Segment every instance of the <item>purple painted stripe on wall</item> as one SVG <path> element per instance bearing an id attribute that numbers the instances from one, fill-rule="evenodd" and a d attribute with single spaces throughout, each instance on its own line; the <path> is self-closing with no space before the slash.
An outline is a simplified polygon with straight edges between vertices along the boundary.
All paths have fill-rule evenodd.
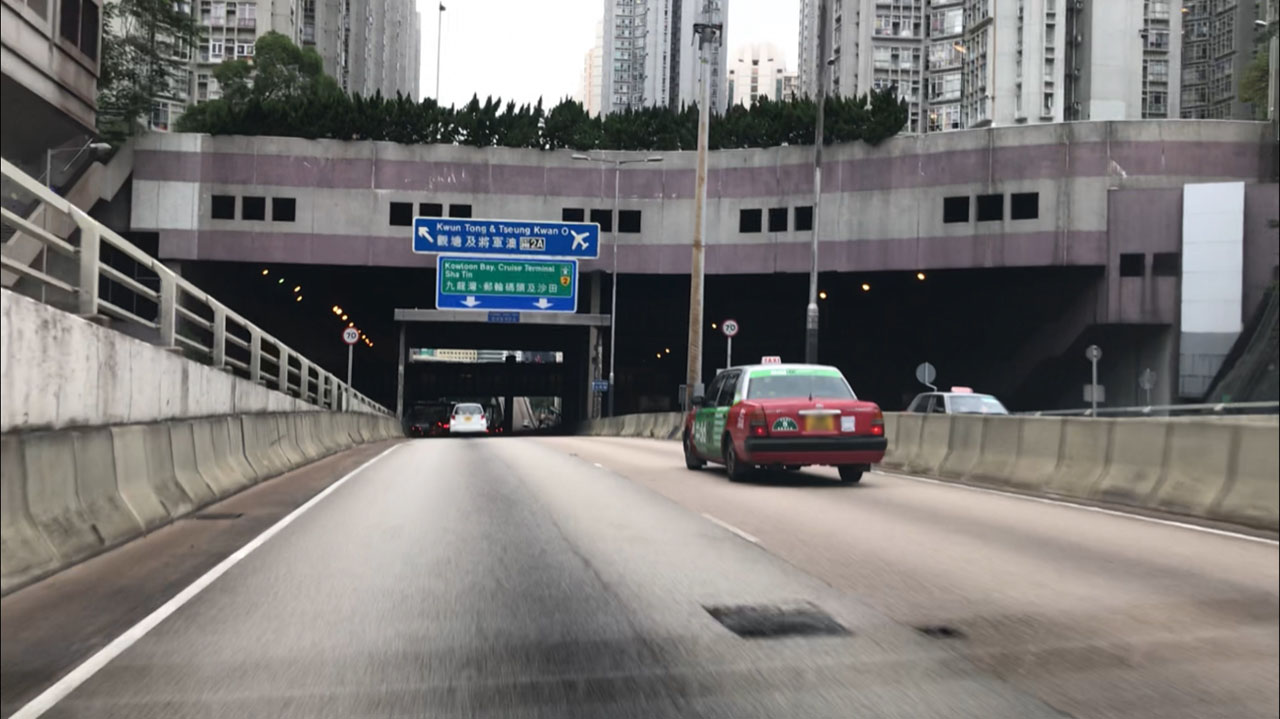
<path id="1" fill-rule="evenodd" d="M 912 188 L 942 185 L 1101 176 L 1108 172 L 1108 155 L 1128 176 L 1151 175 L 1256 178 L 1265 158 L 1254 143 L 1120 142 L 1076 145 L 1037 145 L 848 160 L 824 166 L 824 191 L 831 193 Z M 612 196 L 612 169 L 587 166 L 548 168 L 526 165 L 476 164 L 422 161 L 306 158 L 236 153 L 203 154 L 140 150 L 134 158 L 137 179 L 346 189 L 362 187 L 400 191 L 608 198 Z M 758 168 L 722 168 L 709 171 L 708 195 L 717 198 L 744 198 L 811 194 L 813 169 L 805 164 L 793 164 Z M 622 172 L 620 192 L 627 199 L 692 199 L 695 177 L 692 170 L 635 169 Z"/>
<path id="2" fill-rule="evenodd" d="M 872 240 L 823 241 L 820 246 L 820 266 L 823 271 L 896 271 L 1041 266 L 1102 266 L 1106 264 L 1106 232 L 1073 232 L 1067 234 L 1043 232 Z M 225 230 L 199 232 L 166 230 L 160 233 L 160 255 L 165 259 L 405 267 L 434 267 L 435 256 L 413 254 L 406 239 L 347 235 L 288 234 Z M 765 242 L 708 245 L 706 269 L 711 274 L 743 274 L 808 271 L 809 252 L 807 243 Z M 618 264 L 621 272 L 640 274 L 685 274 L 690 270 L 690 248 L 686 245 L 620 245 Z M 613 261 L 608 257 L 582 264 L 582 270 L 609 269 Z"/>

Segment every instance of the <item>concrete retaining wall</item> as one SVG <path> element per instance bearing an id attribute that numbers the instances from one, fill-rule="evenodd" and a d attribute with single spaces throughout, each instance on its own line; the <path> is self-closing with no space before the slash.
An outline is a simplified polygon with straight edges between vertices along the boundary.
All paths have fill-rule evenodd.
<path id="1" fill-rule="evenodd" d="M 890 413 L 885 415 L 889 446 L 882 466 L 956 481 L 1007 488 L 1032 493 L 1153 509 L 1280 532 L 1280 422 L 1255 418 L 1142 418 L 1102 419 L 1049 417 L 957 416 Z M 587 422 L 580 427 L 579 434 L 680 438 L 683 417 L 679 412 L 609 418 Z"/>
<path id="2" fill-rule="evenodd" d="M 363 414 L 312 412 L 261 414 L 91 428 L 0 434 L 0 593 L 5 594 L 184 516 L 216 500 L 354 444 L 353 436 L 372 441 L 403 436 L 395 418 Z"/>

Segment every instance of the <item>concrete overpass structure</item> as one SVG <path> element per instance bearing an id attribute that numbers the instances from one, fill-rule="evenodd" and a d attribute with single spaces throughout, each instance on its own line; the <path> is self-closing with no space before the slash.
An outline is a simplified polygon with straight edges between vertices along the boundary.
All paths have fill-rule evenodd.
<path id="1" fill-rule="evenodd" d="M 1165 402 L 1204 385 L 1230 344 L 1230 328 L 1202 342 L 1180 342 L 1172 331 L 1185 313 L 1179 288 L 1188 267 L 1183 263 L 1185 186 L 1201 183 L 1244 183 L 1228 211 L 1238 229 L 1230 240 L 1240 277 L 1230 282 L 1227 314 L 1249 314 L 1277 272 L 1275 232 L 1267 223 L 1280 214 L 1266 124 L 1234 122 L 1147 121 L 1001 128 L 892 139 L 877 148 L 856 144 L 833 147 L 826 160 L 820 267 L 837 274 L 1054 268 L 1087 272 L 1090 285 L 1025 342 L 1019 375 L 1044 358 L 1060 356 L 1089 328 L 1140 326 L 1149 330 L 1142 340 L 1109 340 L 1112 358 L 1125 357 L 1124 377 L 1105 377 L 1113 387 L 1132 385 L 1129 365 L 1148 366 L 1170 379 L 1154 399 Z M 413 269 L 433 267 L 435 259 L 410 252 L 408 225 L 414 215 L 598 221 L 618 246 L 620 273 L 675 277 L 687 273 L 693 212 L 694 153 L 659 153 L 663 162 L 626 168 L 618 179 L 621 204 L 613 208 L 613 170 L 571 160 L 571 153 L 511 149 L 397 145 L 390 143 L 165 134 L 143 137 L 137 147 L 132 189 L 131 230 L 155 235 L 160 257 L 177 263 L 240 262 Z M 801 147 L 716 151 L 710 161 L 707 272 L 716 277 L 807 272 L 812 216 L 811 150 Z M 612 260 L 607 247 L 599 261 L 584 263 L 584 271 L 605 270 Z M 1112 398 L 1137 402 L 1136 387 Z M 425 291 L 416 306 L 431 306 Z"/>

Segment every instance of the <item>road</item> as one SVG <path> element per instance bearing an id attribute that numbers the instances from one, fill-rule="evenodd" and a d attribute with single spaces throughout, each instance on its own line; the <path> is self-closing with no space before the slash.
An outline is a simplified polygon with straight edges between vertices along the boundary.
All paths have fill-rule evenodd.
<path id="1" fill-rule="evenodd" d="M 720 471 L 686 472 L 675 443 L 594 438 L 496 439 L 405 441 L 335 486 L 210 583 L 113 658 L 52 706 L 46 717 L 904 717 L 1275 717 L 1277 708 L 1277 551 L 1275 545 L 872 473 L 860 487 L 839 486 L 822 470 L 762 484 L 731 485 Z M 717 621 L 708 607 L 791 607 L 824 615 L 845 631 L 832 636 L 739 637 Z M 963 637 L 932 638 L 916 630 L 931 624 L 955 628 Z M 15 606 L 26 589 L 4 600 Z"/>

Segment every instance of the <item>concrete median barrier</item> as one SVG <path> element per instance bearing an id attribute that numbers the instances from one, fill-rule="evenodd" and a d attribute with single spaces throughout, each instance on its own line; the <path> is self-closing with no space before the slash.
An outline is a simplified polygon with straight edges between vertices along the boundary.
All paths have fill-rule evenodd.
<path id="1" fill-rule="evenodd" d="M 1168 462 L 1164 480 L 1155 492 L 1150 502 L 1152 507 L 1175 512 L 1194 515 L 1206 515 L 1225 488 L 1233 466 L 1236 452 L 1233 446 L 1240 425 L 1223 422 L 1211 422 L 1195 423 L 1176 421 L 1170 423 Z"/>
<path id="2" fill-rule="evenodd" d="M 947 452 L 937 470 L 939 476 L 962 479 L 969 475 L 983 452 L 984 436 L 984 419 L 981 415 L 959 416 L 950 417 L 950 430 Z"/>
<path id="3" fill-rule="evenodd" d="M 887 442 L 886 451 L 886 456 L 892 455 L 896 453 L 898 437 L 897 427 L 898 425 L 898 413 L 884 413 L 884 429 Z"/>
<path id="4" fill-rule="evenodd" d="M 983 424 L 983 433 L 981 450 L 976 462 L 971 467 L 968 476 L 972 481 L 996 485 L 1011 485 L 1019 448 L 1019 437 L 1023 422 L 1017 418 L 1006 416 L 989 415 L 982 418 Z"/>
<path id="5" fill-rule="evenodd" d="M 119 490 L 115 468 L 113 436 L 108 428 L 69 432 L 74 454 L 75 479 L 77 494 L 81 505 L 91 524 L 90 528 L 99 536 L 101 547 L 117 545 L 143 530 L 141 521 L 126 503 Z"/>
<path id="6" fill-rule="evenodd" d="M 143 426 L 137 425 L 111 427 L 116 481 L 124 501 L 138 518 L 144 529 L 149 531 L 170 521 L 172 515 L 150 482 L 148 463 L 148 450 Z M 169 496 L 170 501 L 177 503 L 174 497 Z"/>
<path id="7" fill-rule="evenodd" d="M 1141 506 L 1149 500 L 1164 477 L 1170 427 L 1168 422 L 1157 419 L 1126 419 L 1122 420 L 1093 420 L 1105 424 L 1110 432 L 1110 449 L 1106 467 L 1090 497 L 1099 500 Z"/>
<path id="8" fill-rule="evenodd" d="M 952 419 L 949 415 L 922 415 L 923 419 L 920 435 L 920 444 L 918 449 L 903 467 L 909 472 L 930 475 L 936 474 L 949 449 Z"/>
<path id="9" fill-rule="evenodd" d="M 1060 459 L 1056 471 L 1049 475 L 1042 488 L 1051 493 L 1070 497 L 1087 498 L 1092 496 L 1095 485 L 1107 467 L 1110 437 L 1110 421 L 1090 418 L 1068 418 L 1063 420 L 1063 429 Z"/>
<path id="10" fill-rule="evenodd" d="M 1036 490 L 1043 486 L 1056 472 L 1060 460 L 1064 419 L 1052 417 L 1020 417 L 1013 420 L 1020 424 L 1020 432 L 1017 457 L 1012 472 L 1009 476 L 1009 485 L 1023 489 Z"/>
<path id="11" fill-rule="evenodd" d="M 278 426 L 273 415 L 258 414 L 242 415 L 241 420 L 245 454 L 254 471 L 258 481 L 282 474 L 290 468 L 289 460 L 284 454 L 280 445 L 281 439 Z"/>
<path id="12" fill-rule="evenodd" d="M 147 477 L 155 495 L 162 502 L 171 519 L 187 514 L 197 506 L 197 502 L 185 489 L 177 477 L 169 425 L 165 423 L 142 425 L 147 462 Z"/>
<path id="13" fill-rule="evenodd" d="M 895 444 L 893 452 L 887 452 L 882 464 L 887 467 L 902 469 L 914 458 L 920 447 L 925 414 L 904 413 L 897 416 L 897 433 L 898 439 Z"/>
<path id="14" fill-rule="evenodd" d="M 49 544 L 54 548 L 60 563 L 74 562 L 95 552 L 104 544 L 94 531 L 92 521 L 82 507 L 76 486 L 74 440 L 70 432 L 42 432 L 22 436 L 28 505 L 33 521 Z"/>
<path id="15" fill-rule="evenodd" d="M 280 439 L 279 446 L 287 461 L 290 468 L 301 466 L 307 459 L 298 442 L 294 427 L 292 416 L 287 414 L 277 414 L 273 416 L 277 425 Z"/>
<path id="16" fill-rule="evenodd" d="M 315 433 L 316 418 L 315 413 L 296 413 L 290 416 L 298 443 L 308 461 L 314 461 L 326 455 L 325 451 L 316 438 Z"/>
<path id="17" fill-rule="evenodd" d="M 215 496 L 221 497 L 233 493 L 246 484 L 237 475 L 229 457 L 221 456 L 217 453 L 215 442 L 215 432 L 221 432 L 225 438 L 225 422 L 218 418 L 194 420 L 190 422 L 194 443 L 196 466 L 201 476 L 210 486 Z"/>
<path id="18" fill-rule="evenodd" d="M 1209 517 L 1274 531 L 1280 531 L 1280 435 L 1280 430 L 1274 424 L 1250 423 L 1236 427 L 1235 462 L 1224 491 L 1208 512 Z"/>
<path id="19" fill-rule="evenodd" d="M 19 436 L 2 436 L 0 440 L 0 568 L 0 593 L 5 593 L 53 571 L 60 565 L 60 559 L 55 549 L 44 537 L 32 516 L 29 505 L 23 441 Z"/>
<path id="20" fill-rule="evenodd" d="M 252 466 L 248 462 L 244 449 L 242 428 L 238 417 L 213 418 L 213 435 L 215 451 L 220 462 L 225 464 L 228 478 L 235 483 L 236 492 L 257 482 L 258 478 Z"/>
<path id="21" fill-rule="evenodd" d="M 338 439 L 338 434 L 333 415 L 329 413 L 325 412 L 318 417 L 316 437 L 319 443 L 324 450 L 326 455 L 331 454 L 339 450 L 343 447 L 343 442 Z"/>
<path id="22" fill-rule="evenodd" d="M 177 481 L 196 506 L 202 506 L 211 502 L 217 497 L 217 492 L 200 471 L 196 458 L 194 421 L 178 421 L 169 425 L 174 471 Z"/>

